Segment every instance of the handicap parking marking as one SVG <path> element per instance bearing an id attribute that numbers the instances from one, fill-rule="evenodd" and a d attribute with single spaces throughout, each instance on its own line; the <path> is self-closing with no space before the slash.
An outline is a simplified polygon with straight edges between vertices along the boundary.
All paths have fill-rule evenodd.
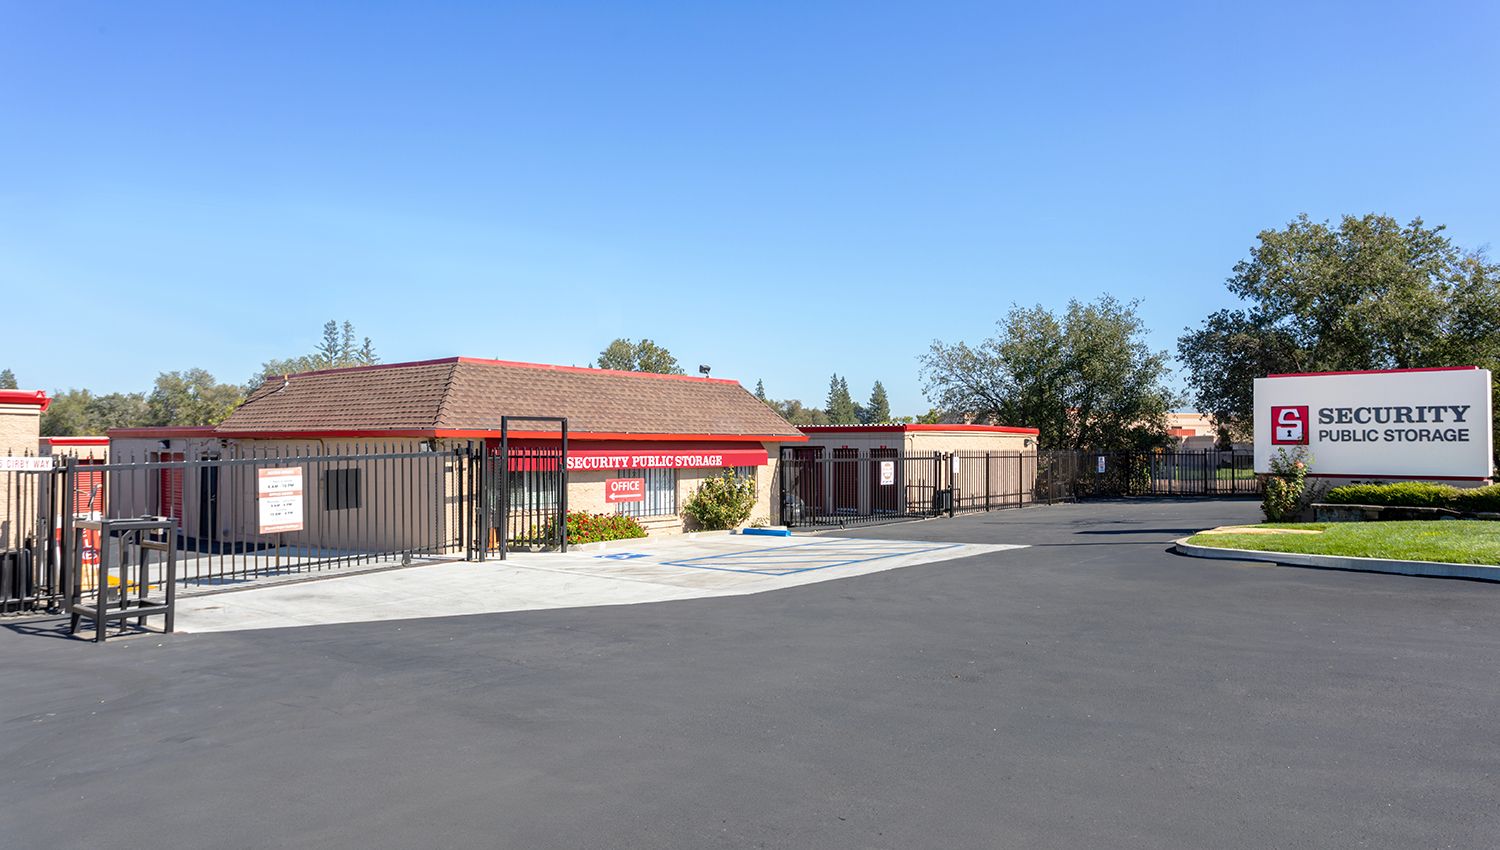
<path id="1" fill-rule="evenodd" d="M 592 556 L 597 559 L 624 560 L 639 558 L 650 557 L 645 553 L 625 553 L 611 553 Z"/>
<path id="2" fill-rule="evenodd" d="M 910 541 L 891 541 L 850 538 L 835 538 L 799 544 L 662 562 L 667 566 L 769 575 L 787 575 L 910 555 L 918 555 L 958 547 L 963 544 L 933 544 Z"/>

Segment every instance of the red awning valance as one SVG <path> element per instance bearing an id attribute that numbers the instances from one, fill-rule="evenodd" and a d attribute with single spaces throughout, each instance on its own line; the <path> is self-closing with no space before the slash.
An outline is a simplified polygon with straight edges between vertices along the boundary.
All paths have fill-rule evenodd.
<path id="1" fill-rule="evenodd" d="M 642 469 L 649 468 L 714 468 L 765 465 L 769 459 L 764 446 L 758 442 L 706 441 L 661 442 L 647 441 L 570 441 L 568 448 L 568 467 L 569 471 Z M 557 447 L 556 441 L 549 444 L 528 440 L 519 445 Z M 490 441 L 492 451 L 498 451 L 498 441 Z"/>

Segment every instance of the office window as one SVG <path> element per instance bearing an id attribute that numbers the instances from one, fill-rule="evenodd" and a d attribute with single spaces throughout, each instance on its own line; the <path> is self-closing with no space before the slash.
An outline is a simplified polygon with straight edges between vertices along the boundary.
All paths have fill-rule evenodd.
<path id="1" fill-rule="evenodd" d="M 677 490 L 676 469 L 652 469 L 619 471 L 618 478 L 644 478 L 645 500 L 638 502 L 622 502 L 616 504 L 617 512 L 634 517 L 675 515 L 677 511 Z"/>
<path id="2" fill-rule="evenodd" d="M 361 470 L 357 468 L 329 469 L 324 472 L 324 492 L 325 510 L 359 509 L 362 505 L 361 492 Z"/>
<path id="3" fill-rule="evenodd" d="M 734 467 L 733 471 L 737 479 L 744 480 L 756 481 L 757 471 L 759 467 L 753 466 L 741 466 L 739 467 Z"/>

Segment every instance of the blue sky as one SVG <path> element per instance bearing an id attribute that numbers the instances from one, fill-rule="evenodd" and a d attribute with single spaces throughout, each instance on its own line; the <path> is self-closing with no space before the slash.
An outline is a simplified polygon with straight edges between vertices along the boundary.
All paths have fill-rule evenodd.
<path id="1" fill-rule="evenodd" d="M 1012 302 L 1057 308 L 1104 293 L 1138 301 L 1155 349 L 1173 349 L 1183 327 L 1235 302 L 1221 284 L 1261 232 L 1306 213 L 1318 220 L 1372 212 L 1442 224 L 1460 247 L 1486 246 L 1500 235 L 1500 3 L 1083 4 L 845 3 L 9 3 L 0 4 L 0 284 L 8 317 L 0 358 L 25 388 L 148 391 L 158 372 L 203 366 L 223 381 L 244 382 L 264 360 L 310 352 L 327 319 L 350 320 L 388 362 L 459 355 L 584 366 L 614 337 L 652 338 L 686 365 L 821 407 L 832 372 L 845 375 L 858 401 L 881 379 L 898 415 L 925 412 L 916 358 L 935 340 L 981 342 Z"/>

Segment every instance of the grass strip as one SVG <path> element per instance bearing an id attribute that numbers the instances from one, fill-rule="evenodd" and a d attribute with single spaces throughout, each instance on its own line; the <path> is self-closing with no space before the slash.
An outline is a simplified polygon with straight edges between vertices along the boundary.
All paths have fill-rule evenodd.
<path id="1" fill-rule="evenodd" d="M 1400 522 L 1273 524 L 1251 527 L 1316 530 L 1320 534 L 1197 534 L 1187 540 L 1192 545 L 1218 548 L 1485 565 L 1500 565 L 1500 521 L 1404 521 Z"/>

